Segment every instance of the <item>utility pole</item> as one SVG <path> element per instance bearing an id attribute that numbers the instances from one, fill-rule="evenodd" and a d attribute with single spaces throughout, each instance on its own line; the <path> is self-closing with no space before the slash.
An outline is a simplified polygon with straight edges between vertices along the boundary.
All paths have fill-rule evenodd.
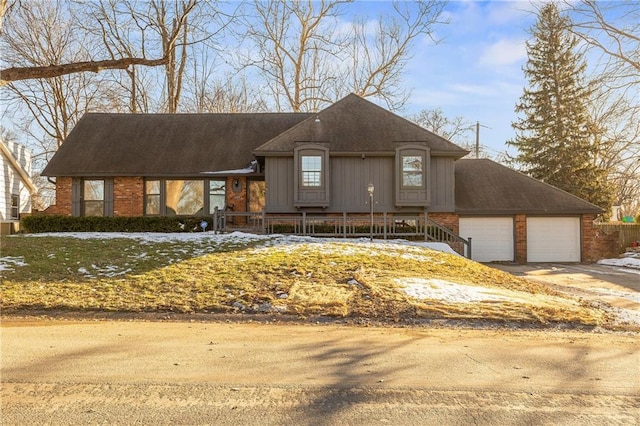
<path id="1" fill-rule="evenodd" d="M 476 146 L 475 144 L 476 159 L 480 158 L 479 157 L 479 138 L 480 124 L 478 120 L 476 123 Z"/>
<path id="2" fill-rule="evenodd" d="M 479 158 L 479 152 L 480 142 L 479 144 L 480 138 L 480 127 L 489 128 L 488 126 L 481 125 L 478 120 L 476 123 L 476 137 L 475 150 L 476 158 Z"/>

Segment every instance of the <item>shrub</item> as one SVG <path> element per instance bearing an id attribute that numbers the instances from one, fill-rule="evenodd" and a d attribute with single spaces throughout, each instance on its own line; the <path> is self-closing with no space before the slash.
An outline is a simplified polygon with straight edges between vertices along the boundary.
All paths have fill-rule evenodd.
<path id="1" fill-rule="evenodd" d="M 29 233 L 60 232 L 163 232 L 167 233 L 176 232 L 191 232 L 202 231 L 200 224 L 204 219 L 208 224 L 207 229 L 211 231 L 212 218 L 208 217 L 132 217 L 78 217 L 47 215 L 33 215 L 22 218 L 22 227 Z"/>

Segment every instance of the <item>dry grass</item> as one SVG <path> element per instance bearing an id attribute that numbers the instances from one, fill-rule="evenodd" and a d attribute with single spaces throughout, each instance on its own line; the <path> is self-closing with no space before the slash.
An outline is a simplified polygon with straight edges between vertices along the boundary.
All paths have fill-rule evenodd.
<path id="1" fill-rule="evenodd" d="M 217 244 L 207 240 L 184 243 L 146 243 L 124 239 L 93 240 L 53 237 L 19 237 L 2 237 L 2 257 L 11 257 L 27 264 L 4 271 L 0 294 L 0 305 L 4 310 L 25 309 L 125 311 L 222 312 L 277 312 L 302 316 L 322 315 L 399 321 L 416 318 L 478 319 L 548 323 L 563 322 L 595 326 L 606 321 L 605 314 L 540 285 L 459 257 L 422 248 L 395 244 L 373 244 L 361 242 L 306 242 L 278 245 L 274 239 L 266 241 L 271 247 L 257 247 L 257 243 L 230 242 Z M 402 290 L 402 281 L 411 279 L 440 279 L 512 295 L 508 300 L 484 300 L 468 303 L 437 299 L 415 299 Z"/>

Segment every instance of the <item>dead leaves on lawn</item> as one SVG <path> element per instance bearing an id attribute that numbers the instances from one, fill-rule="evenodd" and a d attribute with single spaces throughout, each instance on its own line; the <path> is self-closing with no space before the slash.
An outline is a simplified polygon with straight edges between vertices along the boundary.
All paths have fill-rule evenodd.
<path id="1" fill-rule="evenodd" d="M 131 240 L 109 240 L 107 244 L 90 240 L 73 240 L 62 238 L 30 238 L 26 246 L 27 238 L 13 237 L 9 244 L 3 246 L 3 256 L 23 256 L 27 265 L 5 272 L 0 290 L 2 309 L 54 309 L 121 311 L 224 312 L 258 312 L 283 313 L 304 316 L 316 315 L 398 321 L 426 318 L 503 320 L 536 323 L 570 322 L 587 325 L 601 324 L 607 320 L 603 312 L 585 306 L 544 286 L 459 257 L 415 246 L 382 243 L 325 241 L 297 243 L 267 247 L 225 247 L 207 250 L 159 243 L 132 244 Z M 398 281 L 415 278 L 444 280 L 465 285 L 512 290 L 523 296 L 514 301 L 483 301 L 472 303 L 453 303 L 435 299 L 415 299 L 403 291 Z M 115 271 L 113 276 L 99 275 L 104 270 Z"/>

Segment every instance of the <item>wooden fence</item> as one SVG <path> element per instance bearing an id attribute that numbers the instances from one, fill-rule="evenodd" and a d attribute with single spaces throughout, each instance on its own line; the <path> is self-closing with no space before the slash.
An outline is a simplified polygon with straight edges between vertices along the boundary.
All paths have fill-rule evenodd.
<path id="1" fill-rule="evenodd" d="M 624 252 L 626 248 L 631 246 L 632 242 L 636 241 L 640 241 L 640 224 L 626 223 L 596 223 L 596 228 L 609 235 L 615 232 L 619 232 L 618 243 L 618 248 L 619 252 Z"/>

